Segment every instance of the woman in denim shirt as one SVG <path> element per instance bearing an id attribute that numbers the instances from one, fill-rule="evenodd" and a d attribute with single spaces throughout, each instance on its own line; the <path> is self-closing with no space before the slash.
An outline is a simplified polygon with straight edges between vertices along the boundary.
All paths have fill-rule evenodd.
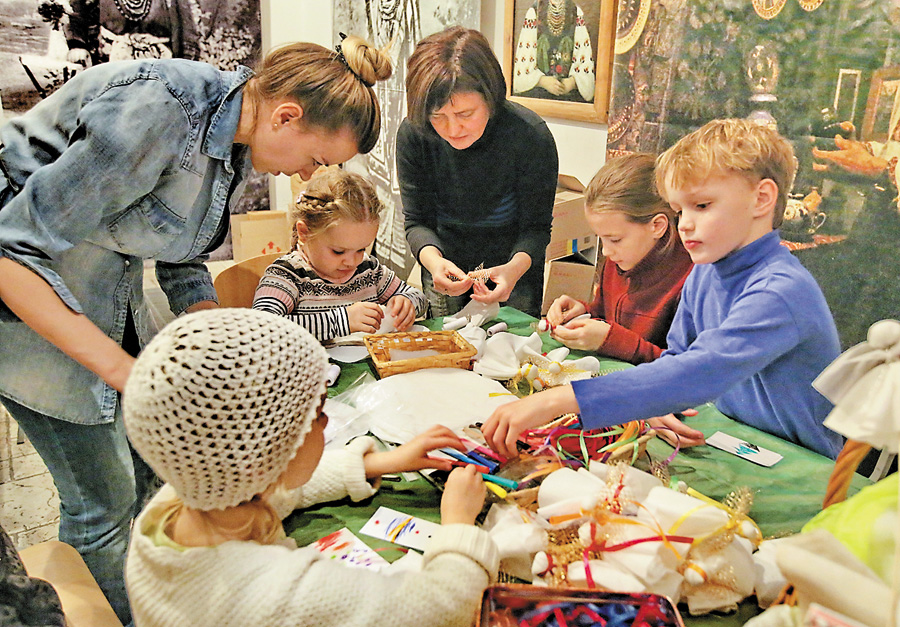
<path id="1" fill-rule="evenodd" d="M 256 75 L 247 68 L 225 73 L 205 64 L 183 60 L 151 60 L 102 64 L 79 74 L 50 97 L 0 129 L 0 402 L 21 426 L 49 468 L 60 494 L 60 539 L 77 547 L 125 624 L 131 620 L 122 575 L 130 522 L 137 512 L 148 472 L 127 444 L 118 400 L 138 350 L 155 333 L 142 294 L 143 259 L 155 259 L 159 282 L 174 314 L 218 306 L 211 279 L 203 261 L 225 238 L 230 210 L 240 196 L 248 170 L 309 177 L 318 166 L 341 162 L 372 149 L 380 131 L 380 111 L 372 86 L 392 73 L 388 55 L 351 36 L 334 52 L 313 44 L 295 43 L 269 52 Z"/>

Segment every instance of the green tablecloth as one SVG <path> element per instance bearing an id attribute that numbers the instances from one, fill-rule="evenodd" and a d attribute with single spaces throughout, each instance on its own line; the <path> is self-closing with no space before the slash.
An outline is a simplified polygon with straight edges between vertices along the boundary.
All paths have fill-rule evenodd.
<path id="1" fill-rule="evenodd" d="M 754 492 L 754 503 L 750 514 L 760 527 L 765 537 L 781 536 L 795 533 L 820 510 L 827 482 L 833 467 L 832 460 L 771 435 L 729 419 L 709 404 L 698 408 L 699 414 L 684 421 L 708 437 L 718 430 L 780 454 L 785 457 L 771 468 L 765 468 L 709 446 L 682 449 L 668 468 L 672 476 L 684 481 L 692 488 L 714 499 L 721 500 L 737 487 L 746 486 Z M 345 526 L 356 534 L 379 506 L 384 506 L 439 523 L 440 493 L 424 479 L 414 481 L 383 482 L 382 490 L 371 499 L 355 504 L 347 500 L 296 512 L 285 523 L 289 534 L 301 544 L 306 544 Z M 725 616 L 685 617 L 690 627 L 741 625 L 759 611 L 753 602 L 744 602 L 737 614 Z M 375 374 L 370 362 L 342 365 L 342 375 L 328 394 L 332 396 L 345 390 L 364 372 Z M 509 332 L 528 336 L 533 332 L 530 325 L 535 319 L 514 309 L 502 307 L 499 318 L 509 324 Z M 653 460 L 668 458 L 674 449 L 660 439 L 649 442 L 647 451 Z M 401 556 L 395 545 L 365 536 L 360 537 L 373 548 L 384 549 L 383 554 L 389 561 Z M 617 361 L 602 359 L 601 373 L 632 367 Z M 871 482 L 858 474 L 852 481 L 850 495 Z M 544 334 L 544 351 L 561 346 Z M 440 320 L 430 320 L 423 323 L 430 328 L 440 329 Z M 572 351 L 573 358 L 586 354 Z"/>

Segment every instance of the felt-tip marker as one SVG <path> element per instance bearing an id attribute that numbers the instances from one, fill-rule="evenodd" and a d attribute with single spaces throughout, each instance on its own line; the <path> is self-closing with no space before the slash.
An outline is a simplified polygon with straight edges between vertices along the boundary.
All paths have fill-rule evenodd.
<path id="1" fill-rule="evenodd" d="M 483 465 L 471 457 L 456 450 L 448 448 L 443 448 L 439 451 L 459 461 L 472 464 L 479 465 Z"/>
<path id="2" fill-rule="evenodd" d="M 499 467 L 499 463 L 484 457 L 472 450 L 470 450 L 465 454 L 474 460 L 475 462 L 487 467 L 489 470 L 489 472 L 494 472 Z"/>
<path id="3" fill-rule="evenodd" d="M 482 478 L 486 481 L 497 484 L 506 489 L 513 491 L 518 489 L 518 483 L 512 480 L 497 476 L 484 473 L 482 473 Z"/>
<path id="4" fill-rule="evenodd" d="M 438 460 L 450 463 L 454 467 L 460 467 L 473 466 L 478 472 L 483 473 L 489 473 L 490 469 L 483 465 L 479 464 L 475 462 L 465 462 L 458 460 L 454 459 L 450 460 L 445 458 L 433 457 L 429 456 L 429 459 Z"/>
<path id="5" fill-rule="evenodd" d="M 461 438 L 466 445 L 471 450 L 476 452 L 483 457 L 493 460 L 499 463 L 502 463 L 507 460 L 500 457 L 497 453 L 486 447 L 481 445 L 474 441 L 468 438 Z"/>

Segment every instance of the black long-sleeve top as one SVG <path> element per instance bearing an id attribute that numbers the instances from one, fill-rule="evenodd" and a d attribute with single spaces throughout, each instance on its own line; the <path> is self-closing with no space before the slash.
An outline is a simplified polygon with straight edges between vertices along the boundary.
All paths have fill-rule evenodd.
<path id="1" fill-rule="evenodd" d="M 416 259 L 424 247 L 433 245 L 464 271 L 471 271 L 481 262 L 487 267 L 505 263 L 518 252 L 524 252 L 532 258 L 532 269 L 542 271 L 546 247 L 549 241 L 558 169 L 558 157 L 554 139 L 543 119 L 532 111 L 516 103 L 506 101 L 489 121 L 481 138 L 465 150 L 454 149 L 431 129 L 417 130 L 407 119 L 401 124 L 397 138 L 397 161 L 407 240 Z"/>

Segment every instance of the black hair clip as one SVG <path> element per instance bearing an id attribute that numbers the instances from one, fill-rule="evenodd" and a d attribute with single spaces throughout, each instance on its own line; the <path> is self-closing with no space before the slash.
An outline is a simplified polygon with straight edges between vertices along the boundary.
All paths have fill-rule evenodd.
<path id="1" fill-rule="evenodd" d="M 343 41 L 346 39 L 347 35 L 341 32 L 339 35 L 341 41 L 335 46 L 335 50 L 337 54 L 337 57 L 347 68 L 352 70 L 344 55 L 342 48 Z"/>

